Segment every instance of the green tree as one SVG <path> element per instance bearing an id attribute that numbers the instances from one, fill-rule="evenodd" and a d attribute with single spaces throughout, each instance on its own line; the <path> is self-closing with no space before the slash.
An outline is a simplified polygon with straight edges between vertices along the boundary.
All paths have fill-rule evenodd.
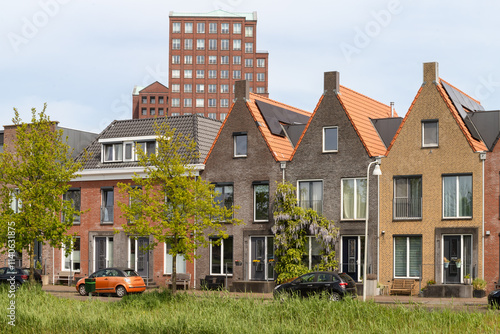
<path id="1" fill-rule="evenodd" d="M 333 270 L 337 268 L 337 263 L 334 249 L 338 236 L 338 230 L 333 221 L 328 220 L 313 209 L 307 209 L 297 206 L 296 188 L 291 183 L 282 183 L 277 185 L 277 189 L 275 195 L 275 209 L 274 216 L 275 224 L 272 228 L 274 235 L 274 243 L 276 259 L 275 270 L 278 273 L 277 282 L 280 283 L 308 272 L 309 268 L 303 259 L 308 256 L 307 242 L 310 235 L 315 236 L 317 241 L 321 247 L 320 256 L 321 260 L 315 269 L 320 270 Z"/>
<path id="2" fill-rule="evenodd" d="M 161 124 L 155 123 L 155 130 L 157 146 L 156 154 L 146 154 L 138 145 L 139 165 L 144 168 L 144 175 L 135 174 L 132 178 L 132 184 L 118 183 L 119 191 L 130 199 L 127 203 L 118 202 L 119 206 L 129 223 L 122 225 L 124 232 L 131 236 L 153 236 L 154 240 L 148 245 L 146 249 L 154 249 L 158 244 L 165 243 L 169 246 L 169 254 L 173 256 L 172 275 L 172 292 L 176 293 L 176 257 L 180 254 L 188 261 L 192 261 L 196 249 L 201 246 L 206 246 L 210 243 L 206 235 L 219 236 L 216 242 L 228 237 L 225 228 L 229 223 L 238 224 L 239 220 L 233 218 L 233 207 L 226 207 L 215 200 L 217 195 L 212 184 L 194 175 L 192 164 L 199 157 L 196 145 L 192 138 L 184 135 L 171 129 L 166 122 Z"/>
<path id="3" fill-rule="evenodd" d="M 70 181 L 76 177 L 76 173 L 83 167 L 80 163 L 76 163 L 71 156 L 72 150 L 63 137 L 63 131 L 56 128 L 57 123 L 50 121 L 49 117 L 45 112 L 47 107 L 45 103 L 42 113 L 37 113 L 33 107 L 31 123 L 23 123 L 16 108 L 13 123 L 16 127 L 16 133 L 12 147 L 4 145 L 4 152 L 0 153 L 0 199 L 1 203 L 0 222 L 0 242 L 9 256 L 9 265 L 13 266 L 14 250 L 20 252 L 27 250 L 29 255 L 30 263 L 30 280 L 34 281 L 34 253 L 35 241 L 47 243 L 53 247 L 59 248 L 64 244 L 68 254 L 71 250 L 73 236 L 66 233 L 73 225 L 74 216 L 82 213 L 74 209 L 71 201 L 63 199 L 63 195 L 68 191 Z"/>

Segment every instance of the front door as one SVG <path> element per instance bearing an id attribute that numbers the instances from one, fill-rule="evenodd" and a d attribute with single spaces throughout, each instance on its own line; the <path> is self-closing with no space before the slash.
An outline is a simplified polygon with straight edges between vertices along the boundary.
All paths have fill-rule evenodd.
<path id="1" fill-rule="evenodd" d="M 362 272 L 362 268 L 364 256 L 363 249 L 364 251 L 364 237 L 354 236 L 343 236 L 342 239 L 342 264 L 341 271 L 346 273 L 353 278 L 354 281 L 358 281 L 360 278 L 360 272 Z"/>
<path id="2" fill-rule="evenodd" d="M 137 265 L 136 270 L 139 275 L 143 277 L 148 277 L 148 269 L 149 257 L 149 253 L 147 249 L 145 249 L 149 244 L 149 239 L 146 237 L 142 237 L 137 239 Z"/>
<path id="3" fill-rule="evenodd" d="M 251 237 L 251 261 L 252 259 L 251 268 L 251 276 L 252 280 L 265 280 L 265 267 L 266 263 L 265 252 L 265 237 Z"/>
<path id="4" fill-rule="evenodd" d="M 107 267 L 106 262 L 106 237 L 96 237 L 95 240 L 95 271 L 97 271 L 103 269 Z"/>
<path id="5" fill-rule="evenodd" d="M 444 283 L 447 284 L 461 283 L 461 235 L 455 236 L 444 236 L 444 257 L 450 262 L 444 262 Z"/>

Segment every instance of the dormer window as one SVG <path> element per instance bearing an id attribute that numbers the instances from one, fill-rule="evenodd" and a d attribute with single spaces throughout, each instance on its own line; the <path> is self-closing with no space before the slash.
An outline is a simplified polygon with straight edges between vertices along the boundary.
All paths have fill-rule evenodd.
<path id="1" fill-rule="evenodd" d="M 119 162 L 138 161 L 139 157 L 137 153 L 139 147 L 149 156 L 156 153 L 156 145 L 155 136 L 148 136 L 146 137 L 132 137 L 116 139 L 101 139 L 102 147 L 102 162 Z"/>
<path id="2" fill-rule="evenodd" d="M 107 144 L 103 145 L 104 147 L 104 160 L 105 162 L 109 162 L 122 161 L 123 157 L 123 147 L 122 143 L 115 143 L 113 144 Z"/>
<path id="3" fill-rule="evenodd" d="M 155 154 L 156 150 L 156 142 L 154 141 L 148 141 L 146 142 L 137 142 L 137 146 L 139 150 L 139 148 L 148 156 Z M 139 156 L 137 154 L 136 159 L 137 160 L 139 160 Z"/>

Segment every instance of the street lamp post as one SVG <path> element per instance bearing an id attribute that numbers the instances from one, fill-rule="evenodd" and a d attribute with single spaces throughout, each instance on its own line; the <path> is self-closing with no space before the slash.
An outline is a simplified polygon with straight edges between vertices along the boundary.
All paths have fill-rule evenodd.
<path id="1" fill-rule="evenodd" d="M 383 174 L 380 169 L 380 165 L 381 161 L 379 157 L 376 160 L 369 163 L 367 169 L 366 198 L 366 203 L 365 226 L 364 257 L 363 280 L 363 301 L 367 300 L 366 299 L 367 277 L 367 269 L 368 247 L 368 231 L 369 209 L 369 181 L 370 173 L 369 173 L 371 165 L 376 164 L 372 174 L 378 176 Z"/>

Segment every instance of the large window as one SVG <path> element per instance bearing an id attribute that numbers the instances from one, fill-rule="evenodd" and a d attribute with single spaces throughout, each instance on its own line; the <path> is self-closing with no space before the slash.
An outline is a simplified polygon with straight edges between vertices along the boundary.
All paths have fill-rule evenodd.
<path id="1" fill-rule="evenodd" d="M 74 210 L 79 211 L 81 210 L 81 193 L 80 189 L 69 189 L 63 196 L 63 200 L 67 201 L 71 201 L 71 204 Z M 79 224 L 80 222 L 80 215 L 76 214 L 74 214 L 73 219 L 73 223 L 75 224 Z M 63 218 L 65 221 L 64 217 Z"/>
<path id="2" fill-rule="evenodd" d="M 217 33 L 217 23 L 209 23 L 209 33 Z"/>
<path id="3" fill-rule="evenodd" d="M 169 254 L 169 252 L 171 248 L 170 244 L 166 243 L 165 244 L 165 249 L 164 274 L 172 274 L 173 262 L 173 255 Z M 177 254 L 176 257 L 176 273 L 186 273 L 186 261 L 183 255 L 181 254 Z"/>
<path id="4" fill-rule="evenodd" d="M 321 214 L 322 213 L 323 195 L 323 182 L 319 180 L 320 181 L 299 181 L 299 196 L 299 206 L 305 209 L 312 209 Z"/>
<path id="5" fill-rule="evenodd" d="M 254 192 L 254 221 L 259 222 L 265 222 L 269 220 L 269 183 L 256 182 L 253 186 Z"/>
<path id="6" fill-rule="evenodd" d="M 122 161 L 123 157 L 123 144 L 121 143 L 116 143 L 114 144 L 107 144 L 103 145 L 104 161 L 105 162 Z"/>
<path id="7" fill-rule="evenodd" d="M 337 152 L 338 150 L 338 127 L 324 127 L 323 130 L 323 152 Z"/>
<path id="8" fill-rule="evenodd" d="M 217 40 L 215 39 L 210 39 L 209 42 L 209 50 L 217 50 Z"/>
<path id="9" fill-rule="evenodd" d="M 226 207 L 229 210 L 231 210 L 233 205 L 234 200 L 233 189 L 233 184 L 229 184 L 221 183 L 215 185 L 214 190 L 217 194 L 215 201 L 219 203 L 217 204 L 222 207 Z"/>
<path id="10" fill-rule="evenodd" d="M 113 221 L 114 196 L 113 188 L 103 188 L 101 191 L 102 202 L 101 205 L 101 222 L 104 223 L 112 223 Z"/>
<path id="11" fill-rule="evenodd" d="M 72 250 L 70 254 L 66 256 L 66 250 L 64 246 L 62 248 L 62 270 L 71 271 L 80 271 L 80 237 L 76 237 L 73 242 L 72 246 Z"/>
<path id="12" fill-rule="evenodd" d="M 397 237 L 394 237 L 394 277 L 407 277 L 416 278 L 420 276 L 420 273 L 422 261 L 422 238 L 419 236 L 401 236 Z"/>
<path id="13" fill-rule="evenodd" d="M 180 50 L 181 40 L 179 39 L 172 39 L 172 50 Z"/>
<path id="14" fill-rule="evenodd" d="M 197 23 L 197 33 L 205 33 L 205 23 Z"/>
<path id="15" fill-rule="evenodd" d="M 307 236 L 306 247 L 306 254 L 303 256 L 302 261 L 304 265 L 308 267 L 309 270 L 318 270 L 318 267 L 321 261 L 321 245 L 317 242 L 316 237 L 310 236 L 308 238 Z"/>
<path id="16" fill-rule="evenodd" d="M 436 120 L 424 120 L 426 121 L 422 121 L 422 147 L 437 147 L 439 143 L 439 138 L 438 133 L 439 135 L 438 126 L 438 121 Z"/>
<path id="17" fill-rule="evenodd" d="M 472 175 L 457 175 L 455 176 L 443 176 L 443 218 L 468 218 L 472 217 Z"/>
<path id="18" fill-rule="evenodd" d="M 366 218 L 366 178 L 350 178 L 342 180 L 342 220 L 357 220 Z"/>
<path id="19" fill-rule="evenodd" d="M 188 33 L 193 33 L 193 23 L 191 22 L 186 22 L 185 25 L 185 31 L 183 32 Z"/>
<path id="20" fill-rule="evenodd" d="M 221 275 L 226 274 L 232 275 L 233 271 L 233 237 L 231 236 L 226 239 L 222 239 L 218 245 L 216 241 L 218 238 L 210 238 L 210 275 Z"/>
<path id="21" fill-rule="evenodd" d="M 395 219 L 420 218 L 422 217 L 422 180 L 421 176 L 413 176 L 409 177 L 394 177 L 394 201 L 393 206 Z"/>
<path id="22" fill-rule="evenodd" d="M 234 135 L 233 133 L 234 143 L 234 157 L 246 157 L 247 155 L 247 134 L 245 133 L 235 133 Z"/>
<path id="23" fill-rule="evenodd" d="M 181 23 L 179 22 L 173 22 L 172 25 L 172 33 L 180 33 L 181 31 Z"/>

